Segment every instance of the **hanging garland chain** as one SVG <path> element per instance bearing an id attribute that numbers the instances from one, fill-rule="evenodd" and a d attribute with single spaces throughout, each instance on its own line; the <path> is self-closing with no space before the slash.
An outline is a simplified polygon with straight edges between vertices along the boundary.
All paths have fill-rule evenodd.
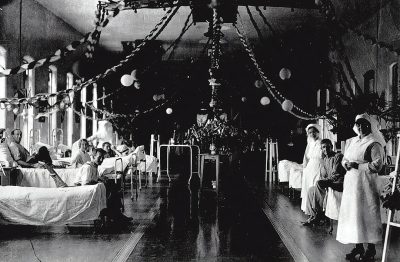
<path id="1" fill-rule="evenodd" d="M 48 94 L 41 94 L 46 98 L 52 98 L 56 97 L 60 95 L 68 94 L 71 92 L 78 92 L 83 88 L 88 86 L 109 75 L 115 72 L 125 64 L 131 60 L 148 42 L 156 38 L 161 32 L 169 22 L 176 13 L 180 6 L 178 6 L 174 9 L 170 8 L 162 18 L 151 31 L 137 47 L 123 60 L 119 64 L 108 69 L 103 73 L 96 76 L 90 79 L 85 82 L 75 84 L 72 88 L 58 91 L 59 92 Z M 27 103 L 34 105 L 34 101 L 37 101 L 39 96 L 35 95 L 34 97 L 26 98 L 6 98 L 0 99 L 0 103 L 8 103 L 16 105 Z"/>
<path id="2" fill-rule="evenodd" d="M 333 3 L 329 0 L 319 0 L 318 5 L 320 11 L 325 14 L 326 19 L 331 22 L 336 22 L 336 25 L 351 33 L 356 35 L 361 38 L 368 43 L 372 45 L 377 45 L 378 47 L 379 48 L 384 49 L 387 51 L 395 53 L 396 55 L 400 55 L 400 50 L 395 48 L 393 45 L 390 45 L 384 42 L 379 41 L 373 37 L 372 37 L 361 32 L 360 30 L 352 28 L 344 23 L 337 20 Z"/>
<path id="3" fill-rule="evenodd" d="M 34 69 L 50 63 L 54 63 L 64 57 L 76 50 L 81 44 L 88 42 L 87 52 L 85 54 L 88 58 L 93 56 L 94 46 L 97 43 L 100 36 L 101 29 L 105 27 L 108 23 L 110 19 L 116 16 L 120 11 L 114 11 L 104 19 L 104 11 L 96 11 L 96 25 L 94 31 L 86 34 L 83 38 L 78 41 L 74 41 L 66 47 L 56 50 L 53 54 L 45 58 L 40 59 L 31 61 L 18 66 L 11 69 L 0 69 L 0 77 L 19 74 L 31 69 Z"/>
<path id="4" fill-rule="evenodd" d="M 122 0 L 118 2 L 113 6 L 113 10 L 109 11 L 103 6 L 99 4 L 97 5 L 97 9 L 95 13 L 96 18 L 95 25 L 95 29 L 92 35 L 88 40 L 87 50 L 85 54 L 85 55 L 88 59 L 93 58 L 95 47 L 98 43 L 100 39 L 101 31 L 109 22 L 112 18 L 116 17 L 124 7 L 125 5 L 123 0 Z"/>
<path id="5" fill-rule="evenodd" d="M 248 44 L 248 41 L 246 37 L 240 31 L 236 24 L 235 23 L 235 28 L 240 40 L 258 72 L 267 89 L 274 99 L 280 104 L 282 104 L 284 100 L 287 100 L 277 89 L 271 81 L 267 78 L 265 74 L 262 70 L 255 57 L 254 53 L 251 48 Z M 300 116 L 300 115 L 293 112 L 292 110 L 288 111 L 288 112 L 297 117 L 306 120 L 313 120 L 321 118 L 319 117 L 321 116 L 316 116 L 306 112 L 297 106 L 293 104 L 293 108 L 305 115 L 306 115 L 306 117 Z M 243 25 L 244 24 L 241 24 L 242 30 L 244 30 Z"/>
<path id="6" fill-rule="evenodd" d="M 129 118 L 133 119 L 139 116 L 139 115 L 143 115 L 151 112 L 158 109 L 158 108 L 162 107 L 171 101 L 173 97 L 174 97 L 178 94 L 177 93 L 176 91 L 171 97 L 166 100 L 158 105 L 157 105 L 139 113 L 135 114 L 124 114 L 112 113 L 106 110 L 100 109 L 95 107 L 91 104 L 87 103 L 86 104 L 90 109 L 98 113 L 108 116 L 107 119 L 120 118 Z"/>
<path id="7" fill-rule="evenodd" d="M 217 104 L 218 100 L 218 89 L 220 85 L 221 85 L 217 79 L 220 66 L 219 61 L 220 61 L 221 51 L 220 41 L 221 33 L 221 25 L 216 6 L 213 6 L 213 11 L 212 34 L 212 43 L 211 60 L 209 72 L 210 75 L 209 84 L 211 87 L 211 100 L 209 104 L 210 106 L 215 108 Z"/>

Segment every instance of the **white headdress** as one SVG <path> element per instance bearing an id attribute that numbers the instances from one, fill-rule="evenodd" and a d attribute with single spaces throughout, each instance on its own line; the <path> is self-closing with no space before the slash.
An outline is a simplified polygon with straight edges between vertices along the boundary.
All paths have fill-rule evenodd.
<path id="1" fill-rule="evenodd" d="M 380 127 L 379 121 L 378 121 L 376 116 L 367 114 L 368 113 L 362 113 L 364 114 L 357 115 L 355 119 L 355 121 L 359 120 L 360 119 L 364 119 L 370 123 L 371 127 L 371 132 L 375 139 L 383 146 L 387 145 L 386 144 L 386 142 L 381 132 L 379 131 Z M 354 125 L 353 129 L 357 135 L 360 135 L 358 130 L 356 127 L 356 125 Z"/>
<path id="2" fill-rule="evenodd" d="M 307 125 L 307 127 L 305 129 L 307 133 L 308 129 L 312 128 L 312 127 L 318 130 L 319 133 L 321 129 L 321 128 L 319 124 L 314 124 L 316 123 Z"/>

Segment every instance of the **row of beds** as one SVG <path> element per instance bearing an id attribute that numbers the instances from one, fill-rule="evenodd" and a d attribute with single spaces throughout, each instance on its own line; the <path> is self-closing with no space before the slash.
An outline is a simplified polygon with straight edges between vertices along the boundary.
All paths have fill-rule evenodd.
<path id="1" fill-rule="evenodd" d="M 302 182 L 303 168 L 301 164 L 287 160 L 281 160 L 278 164 L 278 180 L 281 185 L 287 183 L 289 187 L 289 196 L 295 197 L 294 191 L 301 191 L 302 186 Z M 332 220 L 338 220 L 341 201 L 342 196 L 342 192 L 335 191 L 329 188 L 326 196 L 326 202 L 325 213 L 326 217 Z M 386 175 L 378 176 L 377 185 L 380 192 L 387 192 L 387 187 L 391 188 L 394 172 Z M 383 223 L 387 223 L 388 214 L 388 210 L 381 206 L 381 219 Z M 396 212 L 393 219 L 394 222 L 400 222 L 400 212 Z M 331 226 L 331 231 L 333 229 Z"/>
<path id="2" fill-rule="evenodd" d="M 46 169 L 26 168 L 16 168 L 5 172 L 1 169 L 0 176 L 6 176 L 6 172 L 12 172 L 15 179 L 14 185 L 4 185 L 0 186 L 0 223 L 5 224 L 13 224 L 34 225 L 38 226 L 47 225 L 62 225 L 74 223 L 89 222 L 95 221 L 99 217 L 100 211 L 106 207 L 106 190 L 104 184 L 100 183 L 94 185 L 74 186 L 74 183 L 78 169 L 76 168 L 56 168 L 55 170 L 60 177 L 69 187 L 61 188 L 57 188 L 55 183 Z M 141 175 L 143 172 L 151 174 L 157 172 L 157 158 L 142 154 L 133 153 L 127 156 L 110 158 L 105 159 L 99 169 L 99 176 L 106 176 L 117 181 L 121 184 L 122 190 L 125 188 L 125 182 L 130 180 L 131 194 L 133 200 L 133 178 L 136 173 L 135 179 L 136 195 L 138 186 L 141 187 Z"/>

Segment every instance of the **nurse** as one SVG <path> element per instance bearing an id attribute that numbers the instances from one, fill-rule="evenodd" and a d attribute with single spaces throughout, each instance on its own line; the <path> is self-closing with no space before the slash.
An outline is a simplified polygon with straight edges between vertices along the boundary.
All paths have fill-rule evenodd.
<path id="1" fill-rule="evenodd" d="M 301 208 L 307 215 L 311 215 L 306 212 L 307 201 L 308 191 L 310 187 L 315 186 L 321 175 L 322 156 L 321 145 L 321 140 L 319 136 L 320 130 L 320 126 L 317 124 L 310 124 L 306 127 L 307 137 L 307 145 L 303 161 L 303 173 L 302 180 L 301 197 L 302 199 L 301 204 Z"/>
<path id="2" fill-rule="evenodd" d="M 380 214 L 380 207 L 379 192 L 376 181 L 379 172 L 383 165 L 385 140 L 378 129 L 378 122 L 371 116 L 367 114 L 362 114 L 356 116 L 354 130 L 358 135 L 350 139 L 346 146 L 342 163 L 347 171 L 344 180 L 344 186 L 341 205 L 338 222 L 337 236 L 337 240 L 344 244 L 355 244 L 355 247 L 346 255 L 346 259 L 350 260 L 354 260 L 358 257 L 361 261 L 372 261 L 376 253 L 375 244 L 381 241 L 382 237 L 382 226 Z M 364 249 L 363 242 L 368 244 L 366 252 Z"/>

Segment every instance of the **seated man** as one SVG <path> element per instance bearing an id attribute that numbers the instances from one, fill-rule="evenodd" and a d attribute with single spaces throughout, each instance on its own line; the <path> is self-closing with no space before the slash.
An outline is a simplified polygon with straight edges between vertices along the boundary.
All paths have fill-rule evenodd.
<path id="1" fill-rule="evenodd" d="M 105 152 L 104 158 L 108 158 L 115 157 L 116 155 L 116 154 L 111 148 L 111 144 L 108 142 L 104 142 L 102 146 L 102 147 Z"/>
<path id="2" fill-rule="evenodd" d="M 53 164 L 48 150 L 45 146 L 39 148 L 38 152 L 31 156 L 30 155 L 27 149 L 26 149 L 20 144 L 22 137 L 22 131 L 19 129 L 15 129 L 11 131 L 12 140 L 14 140 L 10 143 L 9 147 L 11 155 L 16 162 L 22 167 L 29 168 L 34 168 L 43 167 L 37 162 L 41 161 L 49 165 Z"/>
<path id="3" fill-rule="evenodd" d="M 76 177 L 75 184 L 76 186 L 80 186 L 97 184 L 98 182 L 102 182 L 105 184 L 107 197 L 107 209 L 102 211 L 100 215 L 104 217 L 106 216 L 112 219 L 116 222 L 129 222 L 133 219 L 122 214 L 121 210 L 122 204 L 119 195 L 119 191 L 118 187 L 113 180 L 109 180 L 105 177 L 103 178 L 99 178 L 98 173 L 98 166 L 103 162 L 105 153 L 103 149 L 97 148 L 93 150 L 95 155 L 93 160 L 84 164 L 79 170 Z M 57 174 L 51 166 L 45 165 L 53 179 L 54 179 L 58 187 L 63 187 L 63 182 L 57 181 L 59 178 Z"/>
<path id="4" fill-rule="evenodd" d="M 324 202 L 326 191 L 329 187 L 336 191 L 343 192 L 343 186 L 344 176 L 346 172 L 341 163 L 343 156 L 341 153 L 337 153 L 333 151 L 333 147 L 332 142 L 328 139 L 323 139 L 321 142 L 322 157 L 321 174 L 321 179 L 317 181 L 316 186 L 310 187 L 308 191 L 308 195 L 306 207 L 306 214 L 309 214 L 309 219 L 302 224 L 307 226 L 316 224 L 323 216 Z"/>
<path id="5" fill-rule="evenodd" d="M 71 165 L 73 168 L 77 168 L 80 167 L 87 162 L 91 161 L 91 158 L 89 154 L 87 153 L 89 145 L 87 140 L 85 139 L 80 139 L 79 142 L 79 150 L 77 154 L 72 158 Z"/>

